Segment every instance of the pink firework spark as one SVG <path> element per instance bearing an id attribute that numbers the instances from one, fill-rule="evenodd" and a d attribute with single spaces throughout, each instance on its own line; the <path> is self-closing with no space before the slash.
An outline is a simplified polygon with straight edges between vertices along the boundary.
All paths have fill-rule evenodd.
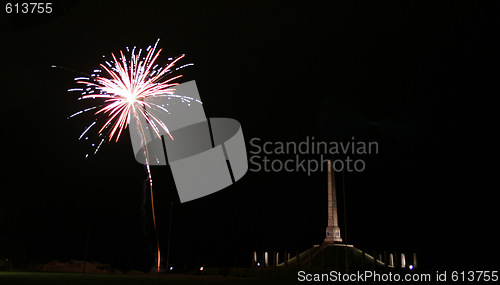
<path id="1" fill-rule="evenodd" d="M 162 80 L 165 74 L 170 72 L 175 63 L 184 57 L 183 55 L 170 62 L 167 66 L 160 70 L 154 68 L 155 62 L 161 51 L 161 49 L 154 53 L 154 48 L 150 48 L 145 58 L 141 60 L 140 54 L 132 55 L 128 66 L 126 56 L 120 51 L 121 58 L 118 61 L 113 53 L 112 56 L 114 65 L 108 67 L 103 64 L 99 64 L 108 74 L 112 78 L 107 78 L 99 76 L 92 82 L 81 80 L 77 81 L 77 83 L 95 87 L 99 94 L 90 94 L 82 96 L 82 99 L 95 98 L 105 98 L 105 105 L 94 114 L 96 115 L 100 113 L 107 114 L 109 117 L 100 130 L 99 133 L 110 126 L 109 140 L 111 140 L 116 133 L 116 141 L 118 141 L 121 133 L 128 125 L 129 117 L 132 110 L 137 111 L 142 114 L 149 124 L 154 120 L 173 138 L 170 134 L 165 124 L 154 117 L 150 115 L 146 115 L 146 107 L 152 107 L 143 100 L 151 96 L 168 95 L 172 95 L 175 90 L 170 87 L 174 86 L 179 84 L 171 82 L 183 76 L 181 75 Z M 159 134 L 158 130 L 153 128 L 158 136 Z"/>
<path id="2" fill-rule="evenodd" d="M 98 135 L 103 137 L 95 150 L 95 155 L 106 138 L 110 141 L 116 136 L 115 141 L 118 141 L 122 132 L 128 126 L 131 114 L 138 114 L 143 116 L 149 125 L 151 125 L 155 133 L 160 138 L 160 127 L 173 139 L 165 123 L 159 120 L 147 110 L 153 105 L 157 108 L 169 113 L 164 107 L 144 100 L 150 97 L 159 96 L 176 98 L 189 104 L 192 100 L 201 101 L 186 96 L 176 95 L 173 86 L 179 85 L 173 81 L 183 76 L 181 75 L 171 77 L 170 74 L 185 67 L 194 65 L 190 63 L 174 68 L 175 64 L 184 57 L 184 54 L 174 59 L 169 57 L 169 63 L 162 66 L 156 63 L 162 49 L 155 52 L 159 39 L 153 47 L 149 46 L 146 50 L 147 54 L 141 57 L 142 49 L 135 53 L 136 47 L 133 48 L 128 60 L 121 50 L 119 59 L 112 53 L 112 60 L 104 61 L 105 64 L 100 64 L 101 69 L 95 69 L 91 75 L 74 78 L 77 83 L 86 85 L 82 88 L 72 88 L 68 90 L 81 92 L 81 99 L 99 99 L 104 100 L 101 104 L 81 110 L 71 115 L 68 119 L 86 112 L 97 109 L 94 115 L 104 116 L 106 121 L 98 131 Z M 92 128 L 97 125 L 97 117 L 80 135 L 80 140 Z M 104 69 L 106 77 L 99 75 Z"/>

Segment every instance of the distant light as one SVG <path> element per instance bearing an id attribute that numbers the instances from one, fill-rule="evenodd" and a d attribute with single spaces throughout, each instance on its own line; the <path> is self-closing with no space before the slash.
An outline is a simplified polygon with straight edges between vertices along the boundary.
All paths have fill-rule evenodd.
<path id="1" fill-rule="evenodd" d="M 170 267 L 169 270 L 172 271 L 173 269 L 173 267 Z"/>
<path id="2" fill-rule="evenodd" d="M 200 271 L 203 271 L 204 269 L 203 265 L 201 268 L 200 266 Z"/>
<path id="3" fill-rule="evenodd" d="M 409 265 L 409 269 L 412 270 L 414 268 L 413 265 Z"/>

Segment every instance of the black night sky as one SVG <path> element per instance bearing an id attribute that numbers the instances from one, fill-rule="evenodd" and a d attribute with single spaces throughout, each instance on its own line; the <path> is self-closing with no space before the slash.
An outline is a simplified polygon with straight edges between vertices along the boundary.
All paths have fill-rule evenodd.
<path id="1" fill-rule="evenodd" d="M 54 13 L 41 16 L 2 14 L 1 75 L 1 109 L 3 162 L 0 196 L 0 256 L 9 254 L 20 266 L 52 260 L 83 259 L 86 237 L 89 232 L 88 260 L 110 264 L 124 271 L 135 269 L 147 271 L 153 266 L 155 245 L 145 168 L 134 160 L 128 130 L 117 143 L 106 143 L 97 154 L 85 158 L 89 142 L 77 140 L 80 134 L 92 120 L 92 114 L 65 119 L 85 106 L 69 88 L 76 87 L 72 71 L 51 68 L 51 64 L 89 73 L 102 62 L 102 56 L 133 46 L 145 48 L 160 38 L 159 47 L 163 49 L 160 59 L 186 54 L 184 62 L 196 64 L 183 72 L 185 81 L 195 79 L 208 117 L 229 117 L 241 122 L 248 152 L 250 139 L 259 138 L 263 141 L 303 142 L 308 137 L 320 141 L 377 141 L 380 153 L 356 156 L 366 162 L 365 172 L 345 172 L 347 242 L 367 252 L 380 251 L 417 252 L 422 269 L 483 269 L 498 267 L 497 163 L 497 119 L 494 99 L 498 94 L 498 4 L 475 1 L 452 1 L 336 2 L 327 6 L 309 1 L 289 1 L 280 3 L 241 3 L 234 1 L 138 1 L 133 4 L 118 1 L 113 4 L 98 1 L 54 1 Z M 248 172 L 239 182 L 212 195 L 174 207 L 170 263 L 174 266 L 226 265 L 250 266 L 251 251 L 299 251 L 323 242 L 327 220 L 327 173 Z M 162 254 L 166 255 L 171 200 L 175 202 L 175 186 L 168 167 L 153 167 L 156 208 Z M 343 194 L 339 194 L 342 235 L 345 234 Z M 342 190 L 342 173 L 337 174 L 338 189 Z M 268 155 L 272 159 L 284 159 L 278 155 Z"/>

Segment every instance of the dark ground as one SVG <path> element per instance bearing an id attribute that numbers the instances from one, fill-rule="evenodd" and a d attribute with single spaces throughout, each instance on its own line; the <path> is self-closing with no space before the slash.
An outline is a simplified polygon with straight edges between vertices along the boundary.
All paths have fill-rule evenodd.
<path id="1" fill-rule="evenodd" d="M 37 284 L 41 285 L 76 284 L 80 285 L 91 284 L 118 284 L 122 285 L 133 284 L 196 284 L 249 284 L 261 284 L 262 280 L 254 278 L 225 277 L 219 276 L 174 275 L 163 276 L 153 275 L 136 276 L 116 275 L 106 275 L 63 273 L 28 273 L 20 272 L 6 273 L 0 273 L 0 284 Z"/>

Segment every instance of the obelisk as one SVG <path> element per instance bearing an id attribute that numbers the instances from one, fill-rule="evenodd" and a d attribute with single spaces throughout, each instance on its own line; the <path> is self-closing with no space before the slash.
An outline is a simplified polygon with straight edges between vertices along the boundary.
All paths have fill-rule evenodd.
<path id="1" fill-rule="evenodd" d="M 338 225 L 337 203 L 336 194 L 335 175 L 332 169 L 332 165 L 331 160 L 328 160 L 328 225 L 326 229 L 326 235 L 324 243 L 328 243 L 332 244 L 335 242 L 342 242 L 342 239 L 340 235 L 340 229 Z"/>

